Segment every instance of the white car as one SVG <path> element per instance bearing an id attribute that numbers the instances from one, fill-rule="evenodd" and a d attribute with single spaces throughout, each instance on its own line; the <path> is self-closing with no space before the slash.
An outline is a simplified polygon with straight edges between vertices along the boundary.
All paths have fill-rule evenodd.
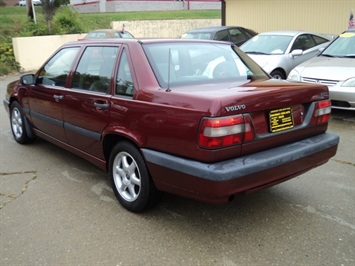
<path id="1" fill-rule="evenodd" d="M 355 30 L 348 30 L 343 33 L 336 39 L 319 55 L 301 64 L 292 70 L 288 76 L 288 80 L 312 83 L 318 83 L 327 85 L 329 89 L 330 97 L 332 104 L 332 108 L 355 111 Z"/>
<path id="2" fill-rule="evenodd" d="M 275 31 L 271 32 L 267 32 L 258 34 L 239 47 L 246 53 L 268 73 L 274 78 L 279 79 L 286 79 L 290 71 L 299 64 L 317 55 L 321 49 L 327 46 L 331 42 L 326 36 L 315 33 L 302 31 Z"/>
<path id="3" fill-rule="evenodd" d="M 38 6 L 38 5 L 42 5 L 42 4 L 41 0 L 32 0 L 33 4 L 33 5 Z M 26 6 L 27 2 L 26 4 L 26 0 L 20 0 L 19 2 L 19 6 Z"/>

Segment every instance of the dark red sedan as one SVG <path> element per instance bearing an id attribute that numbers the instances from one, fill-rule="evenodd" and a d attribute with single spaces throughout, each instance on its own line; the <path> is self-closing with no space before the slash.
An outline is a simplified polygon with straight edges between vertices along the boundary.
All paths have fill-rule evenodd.
<path id="1" fill-rule="evenodd" d="M 272 80 L 258 65 L 231 43 L 197 40 L 158 40 L 118 39 L 94 41 L 87 40 L 69 43 L 57 50 L 34 75 L 30 74 L 22 76 L 20 80 L 9 84 L 4 104 L 9 113 L 13 136 L 18 143 L 24 144 L 33 141 L 37 137 L 45 139 L 86 159 L 109 173 L 116 197 L 123 206 L 132 212 L 140 212 L 156 203 L 161 191 L 172 193 L 209 202 L 225 202 L 232 199 L 235 194 L 253 191 L 279 183 L 303 173 L 328 161 L 336 152 L 339 140 L 338 136 L 326 132 L 331 110 L 327 86 Z"/>

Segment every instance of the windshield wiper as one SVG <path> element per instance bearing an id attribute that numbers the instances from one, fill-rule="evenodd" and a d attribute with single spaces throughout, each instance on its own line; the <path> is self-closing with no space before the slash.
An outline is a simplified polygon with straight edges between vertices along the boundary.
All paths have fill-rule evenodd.
<path id="1" fill-rule="evenodd" d="M 329 57 L 335 57 L 333 55 L 327 54 L 320 54 L 320 56 Z"/>
<path id="2" fill-rule="evenodd" d="M 333 55 L 325 54 L 321 54 L 321 56 L 330 57 L 335 58 L 333 57 L 340 58 L 355 58 L 355 55 L 351 54 L 352 55 Z"/>
<path id="3" fill-rule="evenodd" d="M 256 54 L 267 55 L 271 55 L 269 53 L 254 51 L 247 51 L 244 53 L 251 54 Z"/>
<path id="4" fill-rule="evenodd" d="M 352 55 L 341 56 L 344 58 L 355 58 L 355 55 L 351 54 Z"/>

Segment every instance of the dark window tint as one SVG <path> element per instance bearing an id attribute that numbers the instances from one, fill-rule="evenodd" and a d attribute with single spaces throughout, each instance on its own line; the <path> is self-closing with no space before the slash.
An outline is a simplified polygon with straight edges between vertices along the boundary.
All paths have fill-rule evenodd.
<path id="1" fill-rule="evenodd" d="M 246 38 L 242 32 L 237 28 L 233 29 L 231 29 L 229 30 L 231 41 L 232 42 L 236 44 L 242 43 L 246 41 Z"/>
<path id="2" fill-rule="evenodd" d="M 57 53 L 48 61 L 40 72 L 39 76 L 37 80 L 37 84 L 40 84 L 52 86 L 62 86 L 64 87 L 73 62 L 76 57 L 80 47 L 73 47 L 71 48 L 66 48 L 61 50 Z"/>
<path id="3" fill-rule="evenodd" d="M 248 29 L 243 29 L 244 34 L 247 35 L 248 39 L 258 34 L 258 33 L 252 30 Z"/>
<path id="4" fill-rule="evenodd" d="M 126 51 L 124 48 L 119 64 L 117 77 L 116 84 L 116 94 L 118 95 L 133 96 L 134 88 L 133 81 L 130 69 Z"/>
<path id="5" fill-rule="evenodd" d="M 329 40 L 325 38 L 320 37 L 315 35 L 312 35 L 314 42 L 315 40 L 316 45 L 319 45 L 324 43 L 329 42 Z"/>
<path id="6" fill-rule="evenodd" d="M 303 34 L 303 35 L 298 36 L 295 41 L 293 46 L 292 47 L 291 51 L 295 50 L 296 49 L 300 49 L 304 51 L 309 49 L 315 46 L 316 46 L 316 44 L 311 36 L 312 35 L 307 34 Z"/>
<path id="7" fill-rule="evenodd" d="M 118 47 L 95 47 L 87 47 L 81 58 L 75 73 L 73 81 L 72 88 L 94 91 L 106 93 L 110 92 L 109 91 L 110 83 L 113 71 L 115 60 L 117 56 L 118 51 Z"/>
<path id="8" fill-rule="evenodd" d="M 229 37 L 228 30 L 224 30 L 217 32 L 214 38 L 214 40 L 227 41 L 229 41 Z"/>

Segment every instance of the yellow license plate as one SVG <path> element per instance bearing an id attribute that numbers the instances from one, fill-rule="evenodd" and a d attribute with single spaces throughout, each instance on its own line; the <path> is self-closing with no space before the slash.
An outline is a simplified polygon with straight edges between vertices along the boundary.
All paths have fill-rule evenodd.
<path id="1" fill-rule="evenodd" d="M 289 107 L 285 108 L 275 110 L 271 110 L 269 113 L 269 117 L 270 129 L 273 133 L 282 131 L 290 129 L 294 127 L 292 112 L 292 109 Z"/>

